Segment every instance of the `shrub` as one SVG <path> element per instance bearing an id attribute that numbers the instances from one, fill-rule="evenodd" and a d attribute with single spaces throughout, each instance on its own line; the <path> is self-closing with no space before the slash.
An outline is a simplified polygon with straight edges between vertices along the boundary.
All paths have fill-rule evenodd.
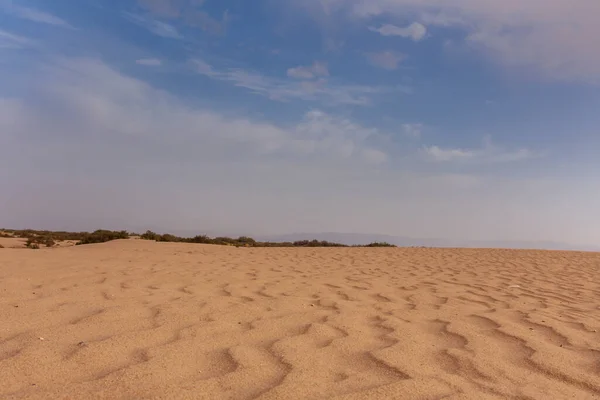
<path id="1" fill-rule="evenodd" d="M 170 234 L 165 234 L 161 235 L 158 235 L 158 238 L 154 240 L 156 240 L 162 242 L 180 242 L 182 239 L 174 235 Z"/>
<path id="2" fill-rule="evenodd" d="M 212 244 L 212 240 L 206 235 L 198 235 L 188 240 L 185 240 L 191 243 L 208 244 Z"/>
<path id="3" fill-rule="evenodd" d="M 134 235 L 124 231 L 97 230 L 91 233 L 83 232 L 52 231 L 27 229 L 22 230 L 1 229 L 0 237 L 10 237 L 27 238 L 27 247 L 44 245 L 49 248 L 56 245 L 56 241 L 77 241 L 77 245 L 105 242 L 120 239 L 126 239 Z M 142 239 L 160 242 L 174 242 L 208 244 L 242 247 L 350 247 L 343 244 L 325 241 L 313 240 L 301 240 L 293 242 L 260 242 L 248 236 L 241 236 L 237 238 L 223 237 L 212 238 L 206 235 L 198 235 L 191 238 L 181 237 L 167 233 L 162 235 L 149 230 L 138 236 Z M 384 242 L 375 242 L 365 245 L 356 245 L 351 247 L 397 247 L 392 244 Z"/>
<path id="4" fill-rule="evenodd" d="M 26 247 L 32 249 L 40 249 L 40 247 L 39 245 L 34 238 L 29 238 L 26 243 Z"/>
<path id="5" fill-rule="evenodd" d="M 169 234 L 159 234 L 151 231 L 148 231 L 140 236 L 141 239 L 159 241 L 157 242 L 177 242 L 203 244 L 223 245 L 241 247 L 351 247 L 345 244 L 332 242 L 315 240 L 301 240 L 293 242 L 260 242 L 248 236 L 241 236 L 236 239 L 222 236 L 222 237 L 211 238 L 206 235 L 198 235 L 191 238 L 184 238 Z M 357 245 L 352 247 L 396 247 L 395 245 L 384 242 L 374 242 L 367 245 Z"/>
<path id="6" fill-rule="evenodd" d="M 211 244 L 226 245 L 231 245 L 236 244 L 236 240 L 228 237 L 218 237 L 210 241 L 213 243 Z"/>
<path id="7" fill-rule="evenodd" d="M 347 247 L 346 245 L 324 241 L 312 240 L 300 240 L 302 241 L 297 241 L 293 242 L 293 246 L 296 247 Z"/>
<path id="8" fill-rule="evenodd" d="M 87 234 L 76 244 L 78 245 L 98 243 L 102 243 L 114 240 L 123 239 L 128 239 L 129 235 L 127 231 L 115 231 L 101 230 L 97 230 L 92 233 Z"/>
<path id="9" fill-rule="evenodd" d="M 395 247 L 397 246 L 386 242 L 374 242 L 364 246 L 367 247 Z"/>
<path id="10" fill-rule="evenodd" d="M 148 230 L 143 234 L 139 236 L 141 237 L 139 238 L 146 240 L 158 240 L 160 237 L 161 236 L 152 231 Z"/>
<path id="11" fill-rule="evenodd" d="M 241 244 L 254 245 L 257 243 L 253 238 L 245 236 L 242 236 L 237 239 L 237 242 Z"/>
<path id="12" fill-rule="evenodd" d="M 29 229 L 23 230 L 8 230 L 4 229 L 4 234 L 13 234 L 5 237 L 28 238 L 26 239 L 32 238 L 38 240 L 41 244 L 45 238 L 50 237 L 54 240 L 58 241 L 69 240 L 81 240 L 85 235 L 89 234 L 85 232 L 71 232 L 61 231 L 33 230 Z"/>
<path id="13" fill-rule="evenodd" d="M 92 233 L 84 232 L 77 232 L 55 231 L 24 229 L 26 230 L 10 230 L 4 229 L 1 233 L 9 237 L 26 238 L 27 240 L 26 246 L 32 248 L 33 245 L 51 247 L 55 246 L 57 241 L 78 241 L 76 244 L 100 243 L 112 240 L 129 238 L 128 231 L 118 231 L 98 230 Z M 7 235 L 12 232 L 13 236 Z"/>

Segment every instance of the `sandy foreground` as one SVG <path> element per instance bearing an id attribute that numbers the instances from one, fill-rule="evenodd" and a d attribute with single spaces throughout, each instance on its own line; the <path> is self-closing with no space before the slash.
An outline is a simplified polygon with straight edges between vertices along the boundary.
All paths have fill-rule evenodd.
<path id="1" fill-rule="evenodd" d="M 600 399 L 600 254 L 567 252 L 443 249 L 257 249 L 125 240 L 102 244 L 39 250 L 0 248 L 0 399 L 403 399 Z"/>

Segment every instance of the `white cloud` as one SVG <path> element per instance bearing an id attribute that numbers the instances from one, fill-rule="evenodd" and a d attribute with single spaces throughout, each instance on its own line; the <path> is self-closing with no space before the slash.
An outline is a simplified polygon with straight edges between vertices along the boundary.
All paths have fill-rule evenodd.
<path id="1" fill-rule="evenodd" d="M 484 138 L 484 142 L 482 148 L 443 148 L 435 145 L 423 148 L 424 153 L 428 159 L 437 162 L 456 162 L 479 163 L 511 163 L 539 157 L 542 155 L 525 148 L 510 150 L 494 145 L 489 136 Z"/>
<path id="2" fill-rule="evenodd" d="M 300 66 L 288 69 L 286 74 L 290 77 L 298 79 L 311 79 L 319 77 L 329 76 L 329 72 L 327 64 L 320 62 L 316 61 L 310 66 Z"/>
<path id="3" fill-rule="evenodd" d="M 494 61 L 506 67 L 527 69 L 543 78 L 600 84 L 600 52 L 592 50 L 597 48 L 597 39 L 600 35 L 598 20 L 600 13 L 600 0 L 553 1 L 545 0 L 516 0 L 494 1 L 469 0 L 338 0 L 334 9 L 337 14 L 350 18 L 361 18 L 367 21 L 384 18 L 392 23 L 376 30 L 381 33 L 391 34 L 398 32 L 396 28 L 408 20 L 427 25 L 429 30 L 436 28 L 451 28 L 455 37 L 458 30 L 463 32 L 467 46 L 488 56 Z M 313 4 L 313 11 L 322 8 L 322 0 L 304 0 L 302 8 L 308 7 L 306 3 Z"/>
<path id="4" fill-rule="evenodd" d="M 218 77 L 220 74 L 213 70 L 212 66 L 202 60 L 196 59 L 194 60 L 193 59 L 193 64 L 194 64 L 198 73 L 211 77 Z"/>
<path id="5" fill-rule="evenodd" d="M 167 23 L 160 21 L 144 16 L 127 12 L 122 13 L 125 17 L 125 18 L 134 23 L 140 26 L 145 28 L 156 35 L 166 38 L 173 39 L 182 39 L 183 37 L 178 31 L 175 27 Z"/>
<path id="6" fill-rule="evenodd" d="M 36 43 L 34 40 L 18 35 L 5 31 L 0 29 L 0 49 L 16 49 L 30 46 Z"/>
<path id="7" fill-rule="evenodd" d="M 384 52 L 368 53 L 366 55 L 371 64 L 384 69 L 391 70 L 396 70 L 401 62 L 407 57 L 405 55 L 394 51 L 382 51 Z"/>
<path id="8" fill-rule="evenodd" d="M 152 58 L 146 58 L 144 59 L 140 59 L 136 60 L 136 63 L 140 65 L 149 66 L 158 66 L 162 65 L 162 61 L 160 59 Z"/>
<path id="9" fill-rule="evenodd" d="M 366 105 L 371 104 L 373 96 L 395 91 L 408 92 L 407 88 L 401 87 L 388 87 L 338 84 L 330 82 L 324 79 L 292 81 L 274 77 L 265 76 L 258 73 L 237 68 L 219 70 L 202 60 L 197 59 L 192 61 L 197 72 L 212 79 L 227 82 L 235 86 L 247 89 L 256 94 L 264 96 L 277 101 L 286 101 L 294 99 L 309 101 L 318 101 L 328 105 Z M 328 72 L 325 66 L 318 64 L 316 69 L 313 64 L 311 75 L 316 78 L 317 74 L 324 75 Z M 301 73 L 296 73 L 298 78 Z"/>
<path id="10" fill-rule="evenodd" d="M 288 69 L 287 74 L 290 77 L 298 79 L 311 79 L 315 77 L 315 76 L 312 71 L 310 71 L 309 67 L 294 67 L 296 68 L 292 68 Z"/>
<path id="11" fill-rule="evenodd" d="M 357 157 L 363 161 L 376 164 L 382 163 L 388 160 L 388 156 L 384 151 L 363 145 L 369 139 L 379 135 L 378 130 L 371 128 L 366 128 L 347 119 L 334 117 L 328 114 L 318 110 L 314 110 L 307 113 L 303 121 L 295 129 L 295 137 L 299 138 L 298 144 L 301 149 L 315 152 L 333 154 L 346 158 L 353 156 Z"/>
<path id="12" fill-rule="evenodd" d="M 71 25 L 64 20 L 58 17 L 48 13 L 38 10 L 17 5 L 12 2 L 3 4 L 4 10 L 8 13 L 19 18 L 29 20 L 35 22 L 41 23 L 73 29 Z"/>
<path id="13" fill-rule="evenodd" d="M 441 148 L 437 146 L 431 146 L 424 149 L 426 153 L 432 160 L 440 162 L 461 160 L 470 159 L 474 158 L 478 152 L 472 150 L 458 149 L 459 148 L 453 149 Z"/>
<path id="14" fill-rule="evenodd" d="M 419 41 L 426 37 L 427 29 L 422 23 L 414 22 L 406 27 L 399 27 L 394 25 L 388 24 L 383 25 L 379 28 L 371 27 L 369 28 L 371 31 L 378 32 L 383 36 L 398 36 L 406 38 L 410 38 L 414 41 Z"/>
<path id="15" fill-rule="evenodd" d="M 417 123 L 406 123 L 402 125 L 402 129 L 405 135 L 409 136 L 410 137 L 417 138 L 421 137 L 423 128 L 423 124 Z"/>
<path id="16" fill-rule="evenodd" d="M 85 131 L 143 138 L 147 140 L 182 144 L 190 140 L 189 146 L 207 155 L 215 154 L 210 148 L 220 148 L 224 151 L 241 151 L 247 155 L 283 154 L 292 157 L 316 157 L 326 159 L 373 161 L 378 150 L 380 159 L 385 158 L 383 151 L 370 146 L 367 142 L 380 134 L 377 130 L 363 127 L 344 118 L 339 118 L 318 110 L 309 111 L 296 126 L 285 128 L 270 124 L 241 118 L 230 118 L 211 111 L 191 108 L 164 92 L 158 90 L 138 80 L 122 75 L 100 62 L 86 59 L 64 60 L 60 67 L 55 69 L 53 82 L 45 85 L 45 95 L 54 99 L 55 105 L 62 104 L 65 112 L 73 115 L 69 120 L 73 127 L 70 131 L 77 131 L 77 123 L 86 125 Z"/>

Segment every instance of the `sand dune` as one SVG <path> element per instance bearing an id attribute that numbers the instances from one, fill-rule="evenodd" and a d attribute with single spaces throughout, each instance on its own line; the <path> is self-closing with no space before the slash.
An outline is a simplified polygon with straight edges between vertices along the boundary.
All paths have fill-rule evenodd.
<path id="1" fill-rule="evenodd" d="M 511 399 L 600 399 L 600 254 L 565 252 L 439 249 L 255 249 L 125 240 L 102 244 L 51 249 L 0 249 L 0 399 Z"/>
<path id="2" fill-rule="evenodd" d="M 28 239 L 18 238 L 8 238 L 0 237 L 0 245 L 4 248 L 24 248 L 26 244 L 27 240 Z"/>

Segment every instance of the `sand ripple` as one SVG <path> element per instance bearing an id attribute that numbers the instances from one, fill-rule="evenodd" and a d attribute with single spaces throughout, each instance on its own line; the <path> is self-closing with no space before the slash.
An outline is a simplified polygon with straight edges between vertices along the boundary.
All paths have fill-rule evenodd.
<path id="1" fill-rule="evenodd" d="M 127 240 L 88 246 L 43 250 L 0 249 L 0 398 L 9 399 L 320 399 L 600 399 L 600 255 L 591 253 L 491 250 L 427 249 L 250 249 Z"/>

